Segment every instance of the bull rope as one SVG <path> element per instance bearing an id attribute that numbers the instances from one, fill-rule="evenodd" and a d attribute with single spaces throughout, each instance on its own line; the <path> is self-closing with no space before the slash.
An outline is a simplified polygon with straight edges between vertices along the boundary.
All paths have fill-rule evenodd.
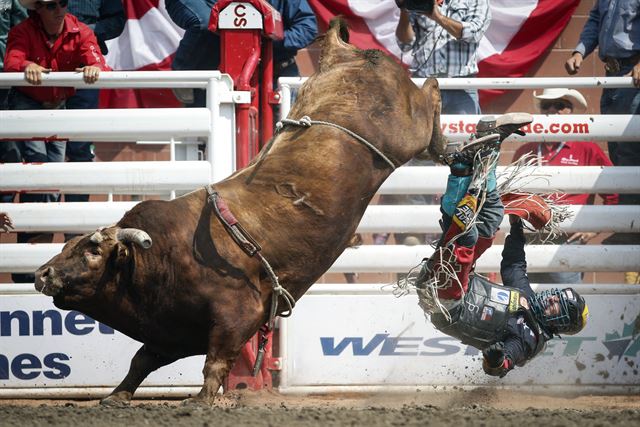
<path id="1" fill-rule="evenodd" d="M 397 167 L 393 162 L 393 161 L 367 140 L 354 132 L 342 126 L 335 123 L 324 121 L 313 120 L 308 116 L 303 116 L 301 119 L 297 120 L 286 118 L 282 119 L 276 123 L 276 128 L 274 136 L 266 144 L 245 183 L 249 184 L 253 179 L 264 159 L 270 150 L 274 143 L 277 135 L 283 130 L 286 125 L 298 126 L 308 128 L 314 125 L 323 125 L 333 127 L 343 131 L 364 145 L 376 154 L 390 166 L 393 172 Z"/>

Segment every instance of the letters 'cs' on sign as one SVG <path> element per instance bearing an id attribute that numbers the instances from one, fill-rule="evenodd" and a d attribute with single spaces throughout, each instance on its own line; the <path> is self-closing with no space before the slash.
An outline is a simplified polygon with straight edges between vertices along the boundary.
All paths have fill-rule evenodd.
<path id="1" fill-rule="evenodd" d="M 232 2 L 220 12 L 218 23 L 218 28 L 221 29 L 241 30 L 250 29 L 263 29 L 263 19 L 262 15 L 252 4 L 248 3 Z"/>
<path id="2" fill-rule="evenodd" d="M 236 4 L 234 8 L 233 8 L 235 16 L 234 21 L 234 26 L 239 27 L 244 27 L 247 25 L 246 12 L 246 6 L 243 4 Z"/>

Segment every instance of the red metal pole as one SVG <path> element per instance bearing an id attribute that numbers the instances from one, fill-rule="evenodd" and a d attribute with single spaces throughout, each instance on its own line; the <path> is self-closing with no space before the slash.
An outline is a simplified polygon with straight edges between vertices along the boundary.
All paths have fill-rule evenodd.
<path id="1" fill-rule="evenodd" d="M 263 54 L 262 77 L 260 98 L 261 106 L 261 134 L 260 148 L 273 136 L 274 108 L 274 103 L 278 103 L 274 91 L 273 79 L 274 75 L 273 66 L 273 45 L 271 39 L 264 39 L 263 44 Z"/>

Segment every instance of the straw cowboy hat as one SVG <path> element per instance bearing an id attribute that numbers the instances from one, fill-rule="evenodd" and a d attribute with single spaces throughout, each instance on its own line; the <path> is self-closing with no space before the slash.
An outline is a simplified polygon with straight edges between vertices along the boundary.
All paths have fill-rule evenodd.
<path id="1" fill-rule="evenodd" d="M 29 10 L 35 10 L 36 8 L 36 3 L 41 2 L 39 3 L 44 3 L 53 2 L 57 0 L 19 0 L 19 3 L 25 8 Z"/>
<path id="2" fill-rule="evenodd" d="M 541 101 L 548 100 L 559 100 L 561 99 L 571 103 L 573 106 L 574 113 L 581 113 L 585 111 L 587 107 L 587 103 L 586 100 L 582 94 L 576 90 L 564 88 L 547 88 L 539 95 L 534 92 L 534 96 L 536 99 L 536 106 L 539 110 Z"/>

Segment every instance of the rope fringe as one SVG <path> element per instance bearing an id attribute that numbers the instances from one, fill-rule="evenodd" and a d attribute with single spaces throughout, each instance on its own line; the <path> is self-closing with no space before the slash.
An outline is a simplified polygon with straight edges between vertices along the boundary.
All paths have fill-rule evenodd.
<path id="1" fill-rule="evenodd" d="M 497 176 L 503 180 L 497 189 L 498 193 L 502 196 L 509 193 L 524 196 L 530 203 L 541 204 L 533 197 L 536 196 L 543 200 L 550 212 L 550 219 L 540 231 L 525 225 L 527 229 L 536 234 L 534 241 L 544 243 L 564 234 L 560 227 L 561 223 L 571 218 L 573 214 L 570 209 L 570 206 L 558 204 L 556 195 L 562 192 L 558 190 L 537 194 L 521 190 L 526 186 L 534 183 L 539 180 L 543 180 L 548 184 L 550 175 L 542 173 L 539 169 L 535 155 L 527 155 L 514 162 L 509 165 L 508 171 Z"/>

